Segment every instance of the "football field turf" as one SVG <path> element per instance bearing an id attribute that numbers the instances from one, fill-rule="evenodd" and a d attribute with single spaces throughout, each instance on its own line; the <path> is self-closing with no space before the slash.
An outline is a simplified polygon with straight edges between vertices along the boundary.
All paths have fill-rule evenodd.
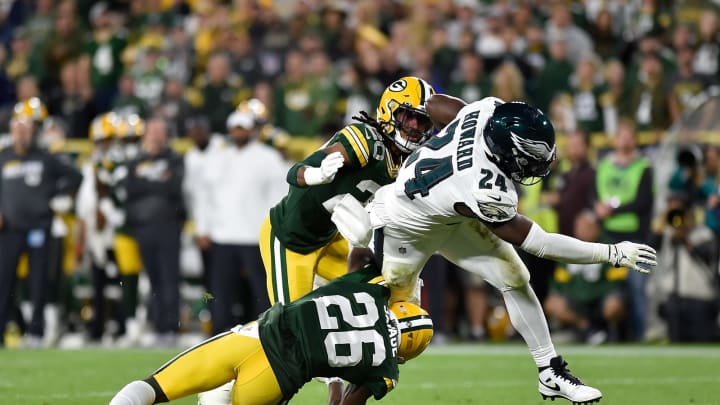
<path id="1" fill-rule="evenodd" d="M 651 405 L 720 405 L 720 346 L 641 346 L 629 345 L 593 347 L 560 345 L 558 349 L 568 362 L 572 372 L 603 392 L 602 404 Z M 402 405 L 444 404 L 550 404 L 549 400 L 543 402 L 537 391 L 537 373 L 524 344 L 476 344 L 432 347 L 420 357 L 401 367 L 401 381 L 397 388 L 380 403 Z M 165 350 L 122 350 L 89 349 L 72 351 L 50 350 L 0 350 L 0 405 L 32 405 L 59 404 L 88 405 L 107 404 L 114 393 L 132 379 L 143 378 L 178 352 Z M 326 392 L 323 383 L 309 382 L 291 403 L 300 404 L 326 404 Z M 187 405 L 196 403 L 195 397 L 173 402 Z M 566 401 L 557 400 L 553 404 L 570 404 Z"/>

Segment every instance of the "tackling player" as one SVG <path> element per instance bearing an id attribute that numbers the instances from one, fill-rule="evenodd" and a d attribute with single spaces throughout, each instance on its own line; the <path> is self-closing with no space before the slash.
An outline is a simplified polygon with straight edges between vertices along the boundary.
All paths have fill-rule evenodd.
<path id="1" fill-rule="evenodd" d="M 267 276 L 268 295 L 271 303 L 289 303 L 311 291 L 317 274 L 325 280 L 333 280 L 347 272 L 349 249 L 347 241 L 340 235 L 331 219 L 331 213 L 336 203 L 347 195 L 353 196 L 355 202 L 366 202 L 381 185 L 392 183 L 403 160 L 432 134 L 433 125 L 424 109 L 424 103 L 435 91 L 428 83 L 416 77 L 402 77 L 388 86 L 382 95 L 377 110 L 377 119 L 373 120 L 363 111 L 360 123 L 348 125 L 339 131 L 319 150 L 291 168 L 286 176 L 290 186 L 288 194 L 273 208 L 261 227 L 259 245 Z M 331 403 L 340 395 L 341 380 L 334 378 L 328 381 Z M 357 261 L 366 261 L 365 253 L 361 251 Z M 258 111 L 255 116 L 262 117 L 263 111 Z"/>
<path id="2" fill-rule="evenodd" d="M 590 403 L 601 400 L 602 392 L 584 384 L 570 373 L 564 360 L 555 351 L 541 305 L 529 284 L 530 274 L 513 247 L 517 246 L 534 255 L 560 261 L 579 263 L 609 263 L 646 273 L 656 262 L 655 251 L 648 246 L 627 242 L 612 245 L 584 242 L 568 236 L 546 232 L 529 219 L 517 213 L 518 198 L 515 183 L 532 184 L 548 174 L 555 157 L 555 134 L 552 124 L 540 110 L 519 102 L 505 102 L 496 98 L 488 98 L 466 105 L 461 100 L 437 94 L 428 101 L 426 108 L 436 124 L 447 126 L 408 158 L 395 183 L 381 188 L 367 208 L 370 214 L 348 205 L 349 199 L 344 199 L 336 208 L 333 218 L 341 232 L 355 246 L 366 239 L 358 229 L 364 223 L 379 229 L 376 235 L 376 251 L 382 258 L 383 275 L 393 290 L 393 300 L 411 300 L 420 271 L 430 256 L 436 251 L 458 266 L 481 276 L 502 292 L 513 326 L 522 335 L 539 370 L 539 390 L 543 398 L 563 397 L 575 403 Z"/>
<path id="3" fill-rule="evenodd" d="M 253 405 L 287 403 L 304 383 L 317 376 L 339 376 L 351 383 L 343 396 L 342 404 L 363 404 L 372 396 L 378 401 L 396 386 L 399 374 L 398 365 L 419 355 L 428 345 L 432 337 L 432 321 L 428 314 L 414 303 L 397 302 L 388 308 L 390 293 L 375 265 L 367 265 L 364 269 L 346 275 L 289 304 L 276 304 L 260 316 L 259 320 L 218 335 L 178 355 L 146 379 L 129 383 L 111 400 L 110 405 L 146 405 L 173 400 L 217 387 L 232 379 L 236 380 L 231 392 L 233 404 Z"/>
<path id="4" fill-rule="evenodd" d="M 271 302 L 290 302 L 311 291 L 316 274 L 329 281 L 346 273 L 349 248 L 331 220 L 331 213 L 336 203 L 348 193 L 364 204 L 382 185 L 394 182 L 400 164 L 407 155 L 417 149 L 432 133 L 433 127 L 423 105 L 435 91 L 427 82 L 416 77 L 402 77 L 388 86 L 382 95 L 377 110 L 377 117 L 374 121 L 363 112 L 359 123 L 348 125 L 336 133 L 322 148 L 291 168 L 286 178 L 290 185 L 289 193 L 271 210 L 261 229 L 259 243 L 267 275 L 267 288 Z"/>

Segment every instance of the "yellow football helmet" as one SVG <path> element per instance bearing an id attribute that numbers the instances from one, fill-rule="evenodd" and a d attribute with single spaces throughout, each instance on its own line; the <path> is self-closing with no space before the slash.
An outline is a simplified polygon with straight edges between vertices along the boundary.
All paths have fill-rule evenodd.
<path id="1" fill-rule="evenodd" d="M 433 336 L 433 322 L 427 311 L 415 304 L 403 301 L 399 301 L 392 304 L 389 309 L 396 316 L 401 334 L 398 352 L 398 356 L 402 357 L 407 361 L 421 354 L 428 346 Z"/>
<path id="2" fill-rule="evenodd" d="M 16 103 L 13 110 L 13 118 L 24 118 L 29 119 L 35 122 L 43 122 L 48 116 L 48 112 L 44 103 L 37 97 L 32 97 L 27 100 Z"/>
<path id="3" fill-rule="evenodd" d="M 127 115 L 123 115 L 118 117 L 115 129 L 117 136 L 121 139 L 126 139 L 139 138 L 143 136 L 145 132 L 145 122 L 138 114 L 131 114 Z"/>
<path id="4" fill-rule="evenodd" d="M 402 152 L 409 153 L 416 149 L 431 136 L 433 129 L 432 123 L 425 109 L 425 102 L 435 91 L 431 85 L 424 80 L 413 76 L 406 76 L 395 81 L 384 90 L 377 108 L 376 120 L 381 125 L 383 134 L 397 145 Z M 409 119 L 417 120 L 417 128 L 408 127 L 403 124 Z M 403 129 L 408 138 L 401 136 L 400 130 Z M 402 117 L 398 117 L 400 113 L 404 113 Z"/>
<path id="5" fill-rule="evenodd" d="M 115 134 L 115 126 L 117 119 L 116 113 L 109 112 L 100 115 L 94 118 L 90 126 L 89 133 L 90 139 L 95 142 L 97 142 L 112 138 Z"/>

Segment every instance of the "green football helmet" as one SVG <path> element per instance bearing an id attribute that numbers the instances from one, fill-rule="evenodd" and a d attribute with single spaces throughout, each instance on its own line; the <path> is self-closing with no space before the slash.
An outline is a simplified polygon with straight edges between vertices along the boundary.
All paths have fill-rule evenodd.
<path id="1" fill-rule="evenodd" d="M 492 160 L 504 173 L 514 181 L 526 185 L 533 185 L 549 174 L 551 165 L 556 157 L 555 131 L 548 117 L 538 109 L 521 102 L 508 102 L 498 106 L 484 128 L 484 137 Z"/>

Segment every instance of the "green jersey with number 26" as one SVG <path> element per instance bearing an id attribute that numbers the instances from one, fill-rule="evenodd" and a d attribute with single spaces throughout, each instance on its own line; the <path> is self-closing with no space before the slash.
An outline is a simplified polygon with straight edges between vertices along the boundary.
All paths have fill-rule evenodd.
<path id="1" fill-rule="evenodd" d="M 335 134 L 323 147 L 328 146 L 338 142 L 342 144 L 350 159 L 350 164 L 340 169 L 331 183 L 303 188 L 290 185 L 288 194 L 269 212 L 274 235 L 289 249 L 298 253 L 305 254 L 313 251 L 325 245 L 335 236 L 337 229 L 331 220 L 331 211 L 334 206 L 345 194 L 350 193 L 359 201 L 365 203 L 382 186 L 394 181 L 398 169 L 382 141 L 381 136 L 375 129 L 365 124 L 358 123 L 346 126 Z"/>
<path id="2" fill-rule="evenodd" d="M 377 270 L 373 267 L 347 274 L 287 305 L 276 304 L 259 318 L 259 337 L 286 400 L 290 399 L 304 383 L 315 377 L 339 377 L 354 384 L 366 386 L 376 399 L 380 399 L 396 385 L 399 375 L 397 356 L 400 333 L 396 319 L 389 310 L 387 305 L 390 294 Z"/>

